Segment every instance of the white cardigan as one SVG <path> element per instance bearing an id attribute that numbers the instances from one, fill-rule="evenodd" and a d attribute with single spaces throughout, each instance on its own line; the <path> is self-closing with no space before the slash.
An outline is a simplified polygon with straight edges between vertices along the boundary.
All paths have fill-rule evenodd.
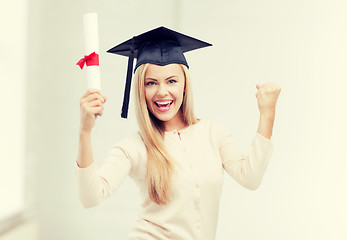
<path id="1" fill-rule="evenodd" d="M 169 203 L 163 206 L 157 205 L 149 199 L 146 182 L 146 150 L 139 133 L 130 136 L 112 148 L 107 159 L 99 169 L 93 164 L 86 168 L 80 168 L 75 164 L 75 173 L 78 185 L 80 199 L 84 207 L 91 207 L 100 203 L 118 187 L 128 174 L 140 188 L 143 199 L 142 209 L 137 223 L 130 234 L 129 239 L 151 240 L 155 239 L 200 240 L 211 240 L 215 238 L 220 196 L 223 182 L 223 174 L 224 170 L 244 187 L 254 190 L 260 185 L 273 149 L 271 140 L 264 137 L 257 133 L 250 146 L 248 156 L 243 155 L 239 150 L 232 137 L 224 127 L 212 121 L 200 120 L 199 122 L 181 131 L 166 132 L 164 138 L 165 146 L 175 161 L 175 172 L 172 178 L 171 199 Z"/>

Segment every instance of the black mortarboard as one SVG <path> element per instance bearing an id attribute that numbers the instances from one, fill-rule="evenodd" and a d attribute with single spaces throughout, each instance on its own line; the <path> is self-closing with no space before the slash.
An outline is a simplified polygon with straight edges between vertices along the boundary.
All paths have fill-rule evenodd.
<path id="1" fill-rule="evenodd" d="M 213 45 L 174 31 L 164 27 L 160 27 L 147 32 L 146 32 L 120 44 L 107 51 L 107 52 L 121 55 L 129 57 L 125 89 L 121 116 L 123 118 L 127 118 L 130 91 L 133 65 L 133 59 L 137 57 L 137 63 L 135 67 L 135 71 L 141 64 L 150 63 L 158 65 L 167 65 L 173 63 L 179 63 L 188 66 L 187 62 L 183 54 L 185 52 Z"/>

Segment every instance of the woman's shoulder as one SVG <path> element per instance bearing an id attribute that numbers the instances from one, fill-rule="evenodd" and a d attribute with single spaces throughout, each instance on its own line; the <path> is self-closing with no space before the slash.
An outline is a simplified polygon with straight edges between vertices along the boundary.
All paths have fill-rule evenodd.
<path id="1" fill-rule="evenodd" d="M 140 133 L 139 132 L 135 132 L 127 136 L 113 145 L 112 149 L 119 149 L 130 158 L 133 160 L 138 159 L 142 157 L 146 154 L 146 149 Z"/>
<path id="2" fill-rule="evenodd" d="M 113 145 L 110 150 L 107 158 L 105 162 L 114 164 L 114 163 L 118 164 L 122 162 L 129 166 L 131 169 L 129 173 L 131 177 L 138 175 L 142 176 L 146 173 L 141 172 L 145 165 L 147 157 L 146 149 L 141 136 L 139 132 L 135 132 L 125 137 L 114 144 Z M 142 174 L 139 174 L 139 170 L 140 172 Z"/>
<path id="3" fill-rule="evenodd" d="M 213 142 L 219 142 L 224 139 L 228 136 L 232 135 L 231 134 L 229 130 L 225 125 L 218 121 L 209 119 L 200 119 L 196 126 L 197 131 L 195 132 L 202 137 L 207 137 Z"/>
<path id="4" fill-rule="evenodd" d="M 198 119 L 198 122 L 195 124 L 193 125 L 196 125 L 196 128 L 201 129 L 206 129 L 210 132 L 218 132 L 222 131 L 223 132 L 228 131 L 226 127 L 221 123 L 215 120 L 209 119 Z"/>
<path id="5" fill-rule="evenodd" d="M 117 145 L 121 144 L 122 145 L 141 144 L 139 145 L 143 144 L 143 141 L 141 135 L 139 131 L 135 132 L 132 132 L 134 133 L 130 134 L 122 139 L 117 143 Z"/>

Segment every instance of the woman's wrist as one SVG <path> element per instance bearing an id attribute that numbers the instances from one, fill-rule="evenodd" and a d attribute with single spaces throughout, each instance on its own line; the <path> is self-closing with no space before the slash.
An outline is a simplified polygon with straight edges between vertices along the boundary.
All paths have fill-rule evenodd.
<path id="1" fill-rule="evenodd" d="M 88 138 L 91 134 L 91 129 L 86 129 L 80 128 L 80 133 L 79 131 L 80 137 L 83 137 L 88 136 Z"/>
<path id="2" fill-rule="evenodd" d="M 263 136 L 269 139 L 272 137 L 272 133 L 275 116 L 275 113 L 273 112 L 264 112 L 260 114 L 260 116 L 258 130 L 257 132 Z"/>
<path id="3" fill-rule="evenodd" d="M 260 118 L 265 119 L 263 120 L 274 121 L 275 117 L 275 110 L 267 110 L 269 111 L 264 111 L 260 112 Z"/>
<path id="4" fill-rule="evenodd" d="M 91 141 L 91 130 L 85 129 L 80 129 L 79 142 L 79 149 L 78 158 L 76 162 L 80 168 L 85 168 L 91 165 L 93 162 L 92 148 Z"/>

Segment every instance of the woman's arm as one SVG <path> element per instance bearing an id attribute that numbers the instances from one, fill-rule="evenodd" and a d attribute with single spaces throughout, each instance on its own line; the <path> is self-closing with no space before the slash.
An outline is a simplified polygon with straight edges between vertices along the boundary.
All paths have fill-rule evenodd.
<path id="1" fill-rule="evenodd" d="M 91 140 L 91 132 L 84 131 L 80 131 L 79 138 L 79 149 L 78 154 L 77 163 L 80 168 L 85 168 L 89 166 L 94 162 L 93 157 L 92 147 Z"/>
<path id="2" fill-rule="evenodd" d="M 107 99 L 97 90 L 93 89 L 88 91 L 80 100 L 81 117 L 79 147 L 77 162 L 75 166 L 75 172 L 80 200 L 83 206 L 86 208 L 94 207 L 100 203 L 114 191 L 122 182 L 129 173 L 132 167 L 132 163 L 127 145 L 132 147 L 130 148 L 135 148 L 136 144 L 138 138 L 130 137 L 124 140 L 112 148 L 100 168 L 99 168 L 94 164 L 91 140 L 91 131 L 94 126 L 97 116 L 102 116 L 103 112 L 103 105 Z"/>
<path id="3" fill-rule="evenodd" d="M 92 147 L 91 140 L 91 131 L 95 124 L 95 120 L 98 116 L 102 116 L 103 112 L 103 105 L 106 101 L 107 98 L 101 94 L 99 90 L 95 89 L 89 89 L 83 97 L 81 98 L 80 103 L 81 120 L 80 124 L 79 145 L 79 149 L 78 154 L 77 163 L 80 168 L 85 168 L 89 166 L 94 162 L 93 157 Z"/>
<path id="4" fill-rule="evenodd" d="M 244 155 L 237 145 L 233 138 L 231 134 L 222 133 L 223 138 L 220 142 L 220 146 L 219 150 L 223 165 L 224 168 L 230 176 L 234 178 L 237 182 L 246 188 L 252 190 L 256 190 L 262 182 L 263 176 L 266 170 L 269 160 L 272 154 L 273 148 L 271 140 L 262 136 L 263 135 L 256 134 L 251 144 L 247 155 Z"/>
<path id="5" fill-rule="evenodd" d="M 257 85 L 258 92 L 256 94 L 260 115 L 258 130 L 258 134 L 254 138 L 249 149 L 248 155 L 246 156 L 239 150 L 231 135 L 224 136 L 220 144 L 220 152 L 222 159 L 224 169 L 238 182 L 243 186 L 249 189 L 254 190 L 258 188 L 261 183 L 264 174 L 268 163 L 271 156 L 273 147 L 270 139 L 272 134 L 275 116 L 275 108 L 278 97 L 281 90 L 278 86 L 272 83 L 266 83 L 263 85 Z"/>
<path id="6" fill-rule="evenodd" d="M 106 181 L 98 176 L 97 169 L 94 164 L 91 140 L 91 133 L 92 129 L 95 125 L 95 121 L 98 116 L 102 116 L 103 112 L 103 105 L 107 99 L 101 94 L 99 90 L 93 89 L 89 89 L 80 100 L 80 121 L 79 146 L 78 155 L 75 168 L 75 173 L 81 202 L 83 206 L 87 208 L 95 206 L 105 198 L 105 189 L 109 188 Z"/>

